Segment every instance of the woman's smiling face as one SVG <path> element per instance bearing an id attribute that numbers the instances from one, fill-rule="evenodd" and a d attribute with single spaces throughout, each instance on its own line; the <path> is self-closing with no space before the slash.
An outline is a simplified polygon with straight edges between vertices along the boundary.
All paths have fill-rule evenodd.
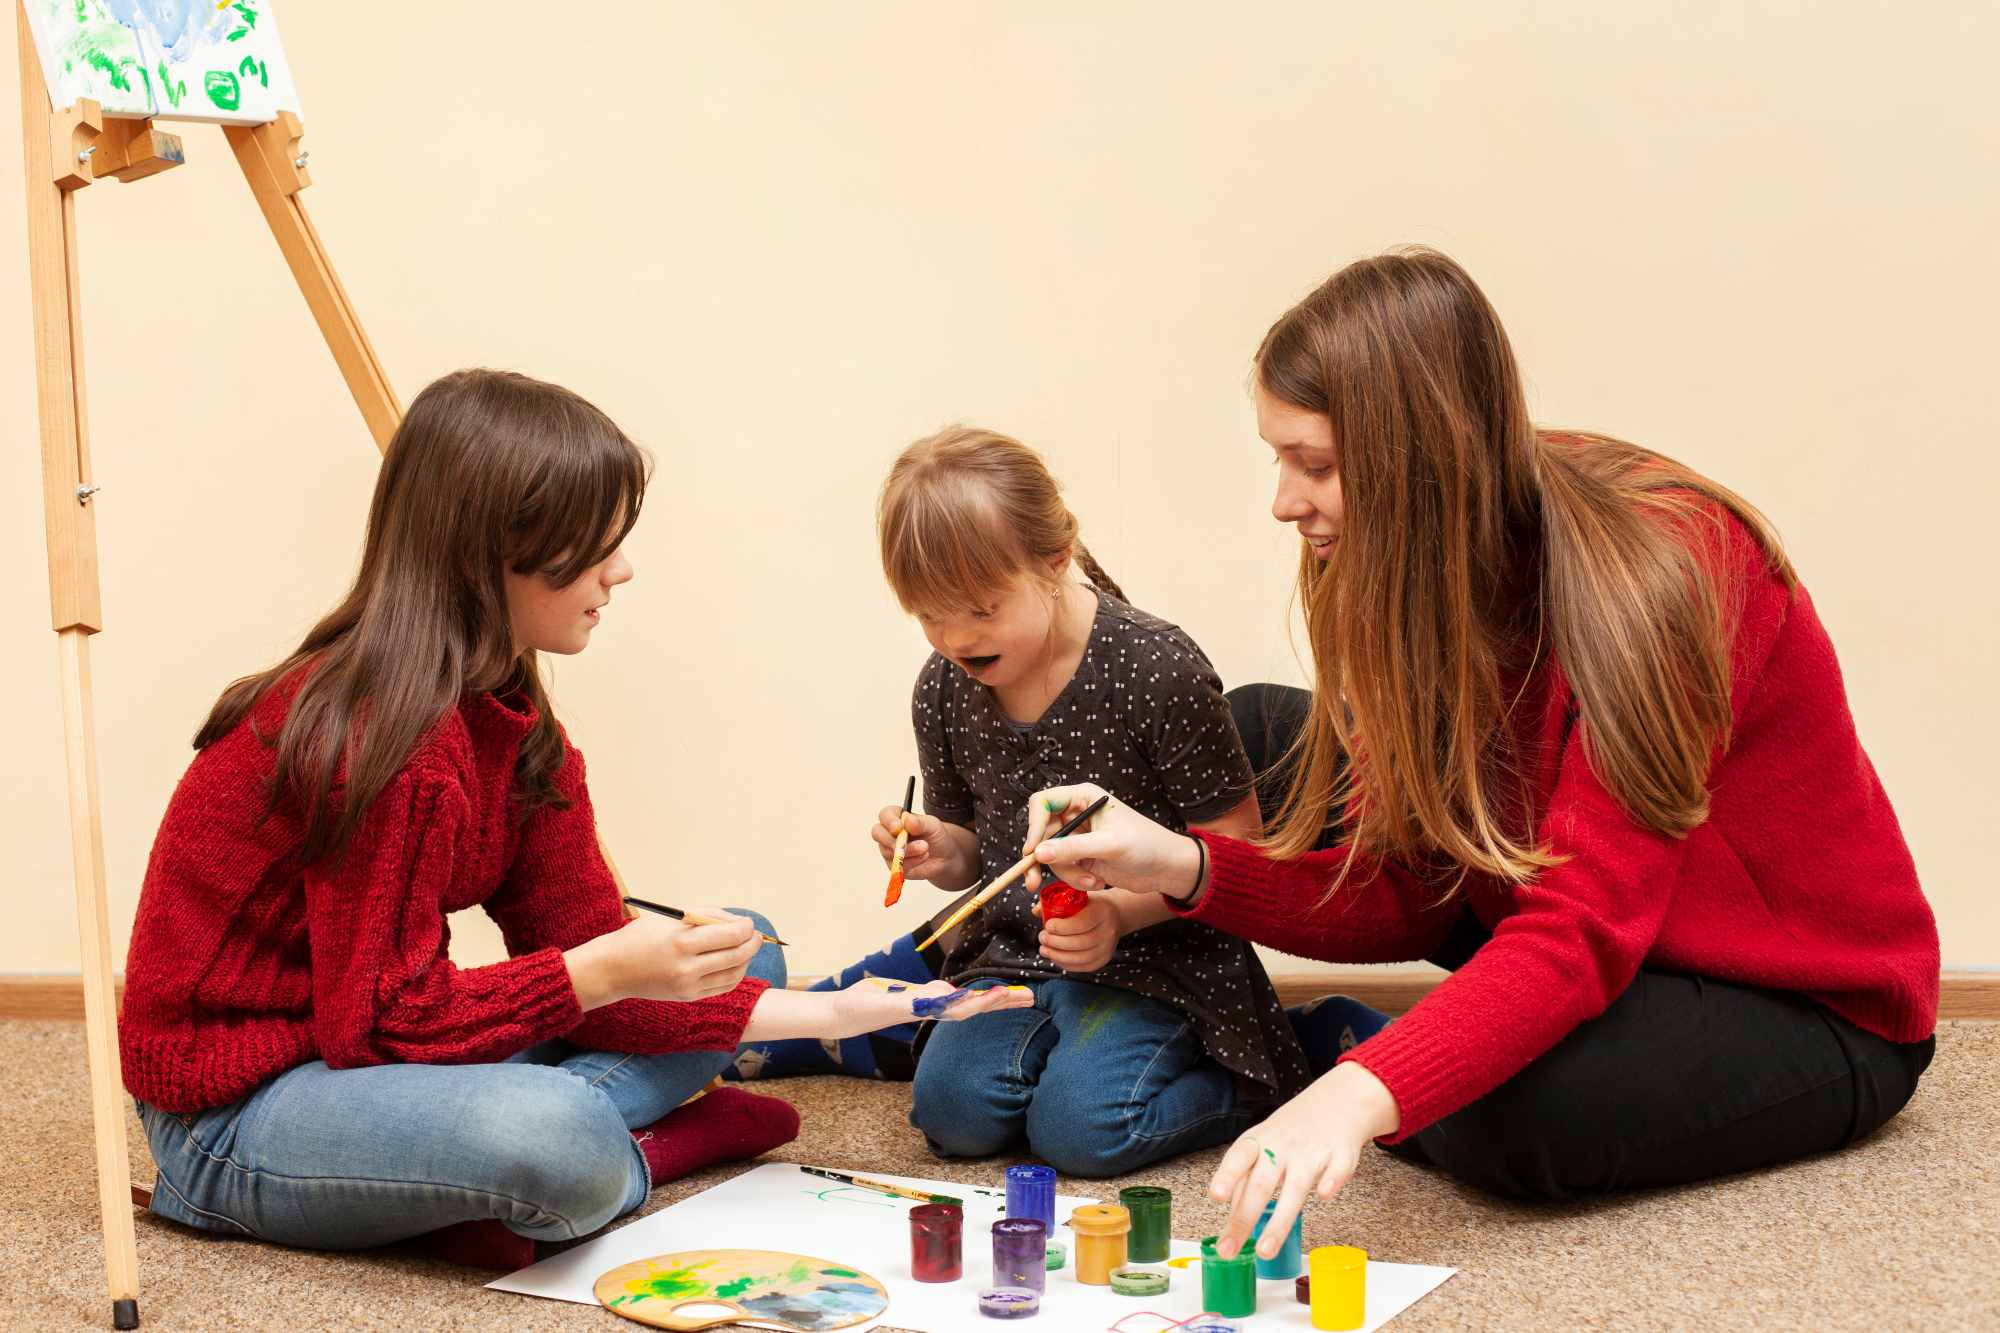
<path id="1" fill-rule="evenodd" d="M 1276 399 L 1259 384 L 1253 386 L 1259 433 L 1274 452 L 1279 478 L 1271 513 L 1277 521 L 1294 525 L 1319 560 L 1329 558 L 1338 540 L 1344 515 L 1344 504 L 1330 417 Z"/>

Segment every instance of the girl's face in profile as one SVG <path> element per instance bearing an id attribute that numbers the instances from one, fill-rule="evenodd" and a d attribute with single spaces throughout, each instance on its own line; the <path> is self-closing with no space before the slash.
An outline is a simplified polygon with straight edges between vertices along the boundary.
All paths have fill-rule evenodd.
<path id="1" fill-rule="evenodd" d="M 566 586 L 557 587 L 548 573 L 541 571 L 521 574 L 509 569 L 503 571 L 508 611 L 517 651 L 531 650 L 567 655 L 583 651 L 613 588 L 633 578 L 633 569 L 620 548 Z"/>
<path id="2" fill-rule="evenodd" d="M 1252 386 L 1260 435 L 1274 451 L 1280 475 L 1272 510 L 1275 519 L 1295 526 L 1319 560 L 1329 559 L 1338 541 L 1344 516 L 1343 498 L 1330 417 L 1276 399 L 1259 384 Z"/>

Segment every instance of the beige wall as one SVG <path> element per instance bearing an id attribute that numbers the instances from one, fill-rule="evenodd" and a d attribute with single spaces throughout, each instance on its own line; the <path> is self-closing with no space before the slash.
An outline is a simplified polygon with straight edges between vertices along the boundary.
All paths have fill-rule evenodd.
<path id="1" fill-rule="evenodd" d="M 611 844 L 639 892 L 759 905 L 795 940 L 794 967 L 821 971 L 921 919 L 926 892 L 885 914 L 865 825 L 913 766 L 906 696 L 923 644 L 882 586 L 871 545 L 873 488 L 899 444 L 952 418 L 1002 426 L 1046 450 L 1103 561 L 1140 603 L 1188 626 L 1231 680 L 1298 679 L 1285 628 L 1291 543 L 1267 515 L 1270 474 L 1241 391 L 1248 351 L 1277 312 L 1344 260 L 1401 240 L 1439 244 L 1471 267 L 1510 325 L 1542 420 L 1609 429 L 1675 454 L 1749 494 L 1778 522 L 1841 649 L 1860 730 L 1899 810 L 1941 923 L 1947 964 L 2000 965 L 1989 830 L 2000 799 L 1992 507 L 2000 491 L 1993 343 L 2000 145 L 1989 84 L 2000 10 L 1829 4 L 1747 19 L 1731 4 L 1548 3 L 1525 28 L 1506 5 L 1198 7 L 1192 20 L 1153 5 L 601 5 L 556 24 L 545 6 L 429 3 L 398 8 L 396 46 L 383 52 L 345 4 L 284 4 L 317 184 L 304 196 L 401 395 L 465 363 L 518 367 L 594 397 L 659 454 L 658 485 L 629 549 L 638 569 L 586 653 L 555 672 Z M 189 753 L 186 740 L 223 683 L 285 651 L 348 578 L 376 455 L 217 132 L 188 126 L 189 165 L 147 183 L 93 185 L 79 200 L 106 631 L 93 641 L 112 912 L 121 957 L 152 830 Z M 1 972 L 75 969 L 54 651 L 48 630 L 21 208 L 0 205 L 0 496 L 8 744 L 0 748 Z M 18 181 L 13 90 L 4 93 L 0 181 Z M 493 957 L 492 931 L 464 917 L 459 954 Z"/>

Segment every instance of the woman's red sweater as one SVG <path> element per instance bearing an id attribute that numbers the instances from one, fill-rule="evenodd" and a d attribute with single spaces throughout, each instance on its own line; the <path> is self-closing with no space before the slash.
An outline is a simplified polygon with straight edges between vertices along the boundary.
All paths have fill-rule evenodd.
<path id="1" fill-rule="evenodd" d="M 1439 888 L 1387 861 L 1358 859 L 1339 893 L 1320 902 L 1347 852 L 1341 847 L 1275 861 L 1245 842 L 1203 832 L 1213 864 L 1209 889 L 1187 915 L 1223 930 L 1297 955 L 1346 964 L 1417 960 L 1433 952 L 1467 905 L 1493 933 L 1475 956 L 1403 1016 L 1347 1054 L 1382 1080 L 1401 1110 L 1398 1141 L 1486 1094 L 1610 1006 L 1643 966 L 1802 994 L 1862 1028 L 1899 1043 L 1921 1040 L 1935 1027 L 1940 978 L 1938 932 L 1896 817 L 1856 732 L 1833 646 L 1803 586 L 1788 590 L 1746 528 L 1732 519 L 1710 550 L 1719 588 L 1737 612 L 1732 649 L 1732 739 L 1710 768 L 1710 817 L 1685 837 L 1669 837 L 1635 823 L 1600 781 L 1586 755 L 1577 702 L 1558 661 L 1548 660 L 1528 677 L 1512 718 L 1539 840 L 1565 861 L 1523 887 L 1469 874 L 1462 895 L 1438 906 Z"/>

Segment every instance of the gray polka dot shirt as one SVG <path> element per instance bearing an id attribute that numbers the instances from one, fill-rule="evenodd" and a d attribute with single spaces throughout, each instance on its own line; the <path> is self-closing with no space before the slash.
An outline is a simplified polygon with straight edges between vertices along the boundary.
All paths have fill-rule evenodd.
<path id="1" fill-rule="evenodd" d="M 1012 723 L 990 691 L 937 653 L 928 658 L 914 688 L 912 707 L 927 813 L 976 832 L 982 884 L 1018 861 L 1027 830 L 1027 801 L 1037 790 L 1070 782 L 1093 781 L 1145 815 L 1175 830 L 1223 815 L 1250 793 L 1253 775 L 1214 668 L 1193 640 L 1179 628 L 1102 592 L 1085 653 L 1071 681 L 1034 724 Z M 1123 988 L 1171 1007 L 1192 1020 L 1210 1058 L 1262 1089 L 1289 1098 L 1311 1079 L 1306 1059 L 1251 944 L 1190 921 L 1170 921 L 1127 935 L 1104 969 L 1070 978 Z M 1011 887 L 968 920 L 944 970 L 956 982 L 986 977 L 1023 981 L 1068 976 L 1039 953 L 1034 893 Z"/>

